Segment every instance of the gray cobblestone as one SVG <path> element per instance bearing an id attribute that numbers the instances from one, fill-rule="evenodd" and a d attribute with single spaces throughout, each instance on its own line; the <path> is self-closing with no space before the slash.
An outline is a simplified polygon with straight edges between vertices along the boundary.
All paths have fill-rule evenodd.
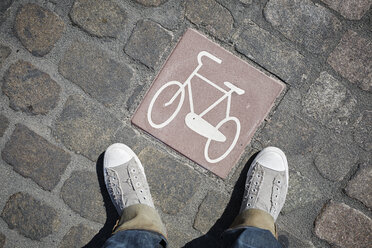
<path id="1" fill-rule="evenodd" d="M 351 117 L 355 110 L 357 101 L 346 87 L 344 86 L 337 80 L 326 72 L 322 72 L 320 76 L 310 88 L 303 100 L 304 112 L 324 125 L 339 131 L 343 129 L 343 127 L 348 125 Z"/>
<path id="2" fill-rule="evenodd" d="M 264 12 L 265 17 L 271 24 L 271 25 L 277 29 L 285 36 L 289 39 L 304 45 L 306 49 L 313 53 L 321 54 L 327 51 L 331 46 L 337 36 L 338 32 L 341 31 L 341 22 L 330 12 L 325 8 L 319 5 L 315 5 L 311 0 L 270 0 L 265 7 Z"/>
<path id="3" fill-rule="evenodd" d="M 115 134 L 112 139 L 111 143 L 123 143 L 130 147 L 131 149 L 137 153 L 138 153 L 148 145 L 149 145 L 149 141 L 148 143 L 144 138 L 139 135 L 137 135 L 132 127 L 124 126 L 122 126 Z"/>
<path id="4" fill-rule="evenodd" d="M 203 233 L 207 233 L 210 229 L 216 222 L 221 216 L 228 203 L 229 199 L 228 196 L 215 191 L 210 191 L 204 199 L 200 206 L 194 222 L 194 228 L 195 228 Z"/>
<path id="5" fill-rule="evenodd" d="M 201 180 L 199 175 L 185 165 L 178 162 L 163 152 L 149 146 L 140 152 L 139 157 L 143 163 L 155 205 L 160 206 L 161 210 L 169 214 L 175 215 L 181 210 L 195 193 L 197 190 Z"/>
<path id="6" fill-rule="evenodd" d="M 168 1 L 169 0 L 135 0 L 136 2 L 148 7 L 155 7 L 159 6 L 164 3 Z"/>
<path id="7" fill-rule="evenodd" d="M 271 146 L 277 146 L 284 150 L 286 154 L 292 154 L 290 155 L 301 154 L 306 154 L 311 149 L 316 132 L 314 127 L 309 123 L 296 116 L 291 115 L 290 113 L 284 112 L 280 112 L 275 114 L 273 118 L 269 121 L 263 129 L 259 137 L 258 136 L 258 140 L 262 145 L 262 147 Z"/>
<path id="8" fill-rule="evenodd" d="M 372 3 L 370 0 L 356 0 L 352 1 L 334 0 L 321 0 L 325 3 L 331 8 L 338 12 L 344 17 L 351 20 L 360 20 L 363 16 L 369 9 Z"/>
<path id="9" fill-rule="evenodd" d="M 0 234 L 0 248 L 3 248 L 5 244 L 6 240 L 5 234 L 4 236 L 1 232 Z"/>
<path id="10" fill-rule="evenodd" d="M 0 27 L 4 21 L 6 17 L 6 13 L 9 8 L 13 2 L 15 0 L 4 0 L 0 2 Z"/>
<path id="11" fill-rule="evenodd" d="M 56 121 L 54 128 L 54 133 L 62 142 L 66 147 L 78 153 L 80 153 L 87 157 L 93 161 L 96 161 L 98 157 L 106 148 L 110 143 L 113 136 L 121 124 L 118 120 L 102 108 L 91 103 L 82 97 L 77 95 L 69 97 L 65 103 L 63 111 Z"/>
<path id="12" fill-rule="evenodd" d="M 302 84 L 303 78 L 306 78 L 309 72 L 309 65 L 304 56 L 265 30 L 259 27 L 251 21 L 249 24 L 234 35 L 235 46 L 236 50 L 243 54 L 269 71 L 278 76 L 288 83 L 295 86 L 299 86 Z"/>
<path id="13" fill-rule="evenodd" d="M 245 4 L 248 5 L 252 4 L 252 0 L 239 0 L 240 2 Z"/>
<path id="14" fill-rule="evenodd" d="M 79 224 L 81 225 L 71 227 L 67 234 L 64 236 L 59 246 L 59 248 L 60 248 L 83 247 L 88 244 L 91 239 L 97 234 L 96 230 L 90 228 L 82 224 Z"/>
<path id="15" fill-rule="evenodd" d="M 228 40 L 230 36 L 233 29 L 234 20 L 229 11 L 224 7 L 215 1 L 213 0 L 190 0 L 186 2 L 186 9 L 185 14 L 187 19 L 188 19 L 195 24 L 205 28 L 214 35 L 223 40 Z"/>
<path id="16" fill-rule="evenodd" d="M 31 194 L 19 192 L 10 196 L 1 214 L 1 216 L 8 225 L 9 229 L 17 229 L 18 232 L 29 238 L 34 240 L 38 240 L 49 235 L 54 231 L 56 231 L 60 224 L 60 221 L 56 210 L 30 195 Z"/>
<path id="17" fill-rule="evenodd" d="M 169 45 L 172 40 L 172 35 L 158 24 L 152 21 L 148 20 L 140 20 L 136 25 L 133 32 L 130 37 L 128 42 L 125 47 L 125 52 L 130 56 L 136 60 L 138 60 L 150 68 L 154 68 L 159 62 L 165 51 Z"/>
<path id="18" fill-rule="evenodd" d="M 288 192 L 284 206 L 282 210 L 283 213 L 288 213 L 294 210 L 298 209 L 307 205 L 315 202 L 321 199 L 322 194 L 315 182 L 304 176 L 300 172 L 296 171 L 290 171 Z"/>
<path id="19" fill-rule="evenodd" d="M 328 58 L 328 62 L 333 68 L 336 71 L 342 76 L 346 78 L 351 82 L 356 84 L 362 89 L 368 91 L 372 91 L 372 40 L 368 40 L 359 36 L 358 34 L 351 30 L 349 30 L 343 37 L 338 45 Z"/>
<path id="20" fill-rule="evenodd" d="M 336 142 L 331 139 L 329 139 L 320 150 L 316 152 L 316 156 L 314 162 L 315 165 L 322 176 L 332 181 L 341 181 L 349 172 L 353 168 L 357 166 L 358 157 L 352 150 L 350 147 L 346 147 L 342 146 Z"/>
<path id="21" fill-rule="evenodd" d="M 81 87 L 86 92 L 106 106 L 110 107 L 116 104 L 119 104 L 130 85 L 130 83 L 133 73 L 132 69 L 126 65 L 118 63 L 102 50 L 94 46 L 87 43 L 75 42 L 70 47 L 65 54 L 59 65 L 59 70 L 62 75 L 69 80 Z"/>
<path id="22" fill-rule="evenodd" d="M 179 227 L 179 223 L 165 223 L 166 228 L 168 232 L 168 240 L 170 247 L 184 247 L 186 243 L 194 238 L 190 233 L 191 232 L 187 229 L 189 228 L 182 224 L 182 228 Z"/>
<path id="23" fill-rule="evenodd" d="M 372 184 L 372 167 L 371 165 L 367 166 L 367 167 L 359 169 L 359 170 L 355 176 L 349 181 L 347 186 L 346 188 L 346 192 L 349 196 L 354 198 L 360 201 L 364 204 L 369 208 L 372 209 L 372 196 L 371 192 Z"/>
<path id="24" fill-rule="evenodd" d="M 44 189 L 50 191 L 56 186 L 70 161 L 70 155 L 61 149 L 52 144 L 22 124 L 18 124 L 2 152 L 2 158 L 8 163 L 13 166 L 13 169 L 25 177 L 29 177 Z"/>
<path id="25" fill-rule="evenodd" d="M 61 18 L 54 13 L 35 4 L 25 4 L 19 11 L 16 17 L 15 28 L 17 35 L 21 42 L 26 48 L 29 51 L 36 56 L 43 56 L 51 51 L 55 44 L 61 37 L 65 27 L 65 25 Z"/>
<path id="26" fill-rule="evenodd" d="M 4 115 L 0 114 L 0 137 L 2 137 L 3 136 L 5 132 L 8 127 L 9 123 L 9 120 Z"/>
<path id="27" fill-rule="evenodd" d="M 61 190 L 61 196 L 65 203 L 73 210 L 79 214 L 83 217 L 100 223 L 105 223 L 106 219 L 106 213 L 103 199 L 96 173 L 87 171 L 76 171 L 71 174 L 70 178 L 66 180 Z"/>
<path id="28" fill-rule="evenodd" d="M 324 206 L 315 222 L 315 233 L 318 237 L 341 247 L 351 247 L 360 248 L 369 247 L 372 242 L 372 220 L 361 212 L 342 203 L 330 202 Z"/>
<path id="29" fill-rule="evenodd" d="M 302 238 L 298 238 L 291 234 L 285 231 L 282 231 L 279 226 L 278 235 L 278 240 L 282 246 L 284 248 L 308 248 L 315 248 L 315 246 L 310 242 L 312 241 L 304 240 L 300 239 Z"/>
<path id="30" fill-rule="evenodd" d="M 115 2 L 108 0 L 109 1 L 91 0 L 76 0 L 71 10 L 70 15 L 73 22 L 86 31 L 91 34 L 100 37 L 117 37 L 119 33 L 124 31 L 125 27 L 126 15 Z"/>
<path id="31" fill-rule="evenodd" d="M 354 140 L 358 145 L 362 148 L 367 151 L 371 151 L 372 149 L 372 125 L 371 127 L 372 119 L 372 111 L 367 110 L 369 111 L 364 111 L 358 119 L 354 126 L 354 134 L 353 132 Z"/>
<path id="32" fill-rule="evenodd" d="M 0 68 L 1 68 L 3 63 L 7 57 L 11 54 L 11 50 L 10 48 L 6 46 L 0 45 Z"/>
<path id="33" fill-rule="evenodd" d="M 20 60 L 10 66 L 4 77 L 4 83 L 2 87 L 4 94 L 8 96 L 10 100 L 10 107 L 15 110 L 19 110 L 33 114 L 47 114 L 50 110 L 54 109 L 59 99 L 60 87 L 48 74 L 41 71 L 31 64 L 31 63 Z"/>

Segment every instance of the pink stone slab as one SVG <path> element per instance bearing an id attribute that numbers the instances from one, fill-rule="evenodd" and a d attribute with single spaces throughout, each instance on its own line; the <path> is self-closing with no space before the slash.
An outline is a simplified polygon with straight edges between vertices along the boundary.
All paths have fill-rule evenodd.
<path id="1" fill-rule="evenodd" d="M 171 54 L 147 93 L 132 119 L 132 123 L 144 130 L 195 162 L 222 178 L 226 178 L 229 172 L 239 159 L 245 148 L 249 143 L 257 128 L 268 114 L 278 96 L 285 87 L 283 83 L 266 75 L 205 37 L 193 29 L 188 29 Z M 230 111 L 227 111 L 227 97 L 207 113 L 200 118 L 199 115 L 212 104 L 225 95 L 231 95 Z M 228 93 L 231 89 L 223 83 L 228 81 L 240 89 L 240 95 L 235 91 Z M 199 77 L 193 73 L 198 66 L 198 55 L 202 50 L 201 65 L 197 73 L 203 76 Z M 189 115 L 191 111 L 189 97 L 190 88 L 191 84 L 194 111 Z M 221 60 L 220 64 L 206 55 L 207 53 Z M 178 91 L 179 93 L 170 105 L 165 106 Z M 205 81 L 205 78 L 216 85 L 215 87 Z M 170 121 L 166 122 L 169 117 L 174 117 Z M 195 76 L 187 81 L 191 74 Z M 240 132 L 237 131 L 237 126 L 240 126 Z M 156 101 L 151 102 L 157 96 Z M 218 87 L 226 92 L 220 91 Z"/>

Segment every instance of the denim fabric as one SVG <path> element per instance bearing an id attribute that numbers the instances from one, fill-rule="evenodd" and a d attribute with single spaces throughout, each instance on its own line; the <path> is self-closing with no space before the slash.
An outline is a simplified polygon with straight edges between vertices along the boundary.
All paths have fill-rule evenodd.
<path id="1" fill-rule="evenodd" d="M 225 231 L 222 235 L 223 247 L 236 248 L 283 248 L 271 232 L 267 230 L 254 227 L 245 227 L 243 228 L 232 229 Z"/>
<path id="2" fill-rule="evenodd" d="M 254 227 L 246 227 L 244 228 L 238 228 L 225 231 L 222 235 L 223 247 L 230 248 L 283 248 L 270 231 Z M 108 239 L 103 246 L 105 248 L 139 248 L 137 247 L 146 248 L 165 248 L 167 245 L 165 238 L 161 235 L 154 232 L 142 230 L 128 230 L 124 231 L 119 231 Z"/>
<path id="3" fill-rule="evenodd" d="M 143 230 L 126 230 L 124 231 L 120 231 L 113 235 L 107 240 L 103 246 L 103 248 L 140 248 L 138 247 L 145 248 L 163 248 L 167 247 L 167 243 L 165 238 L 161 235 L 157 233 L 149 231 Z"/>

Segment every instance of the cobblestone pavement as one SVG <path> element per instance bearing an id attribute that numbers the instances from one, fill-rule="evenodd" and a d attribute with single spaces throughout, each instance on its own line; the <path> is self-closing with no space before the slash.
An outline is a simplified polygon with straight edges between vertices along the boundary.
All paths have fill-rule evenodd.
<path id="1" fill-rule="evenodd" d="M 155 203 L 169 231 L 170 247 L 218 247 L 218 235 L 231 223 L 239 208 L 246 172 L 254 154 L 267 145 L 274 145 L 282 148 L 288 156 L 290 171 L 290 186 L 287 201 L 278 221 L 280 241 L 285 247 L 367 247 L 372 243 L 372 168 L 371 163 L 372 137 L 372 17 L 371 0 L 344 1 L 340 0 L 186 0 L 3 0 L 0 4 L 0 72 L 1 83 L 0 144 L 1 153 L 0 166 L 0 247 L 94 247 L 98 247 L 109 235 L 117 216 L 105 189 L 102 177 L 102 153 L 108 145 L 114 142 L 124 142 L 133 147 L 143 161 Z M 130 120 L 155 76 L 183 33 L 190 27 L 198 30 L 237 56 L 269 74 L 276 76 L 287 84 L 286 92 L 255 135 L 240 161 L 225 180 L 220 179 L 130 124 Z"/>

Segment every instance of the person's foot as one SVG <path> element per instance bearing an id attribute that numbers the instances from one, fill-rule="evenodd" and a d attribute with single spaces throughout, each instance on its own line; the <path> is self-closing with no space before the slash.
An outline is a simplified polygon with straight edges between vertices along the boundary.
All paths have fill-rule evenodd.
<path id="1" fill-rule="evenodd" d="M 127 146 L 123 144 L 117 143 L 108 147 L 104 155 L 104 163 L 103 167 L 104 173 L 104 178 L 107 189 L 111 199 L 119 214 L 122 215 L 123 209 L 132 205 L 139 204 L 145 204 L 153 208 L 154 206 L 142 164 L 134 152 Z"/>
<path id="2" fill-rule="evenodd" d="M 258 154 L 252 163 L 247 174 L 247 178 L 245 187 L 245 191 L 240 212 L 241 212 L 247 209 L 259 209 L 267 212 L 276 220 L 284 204 L 288 187 L 288 165 L 286 157 L 283 151 L 275 147 L 267 147 Z"/>

